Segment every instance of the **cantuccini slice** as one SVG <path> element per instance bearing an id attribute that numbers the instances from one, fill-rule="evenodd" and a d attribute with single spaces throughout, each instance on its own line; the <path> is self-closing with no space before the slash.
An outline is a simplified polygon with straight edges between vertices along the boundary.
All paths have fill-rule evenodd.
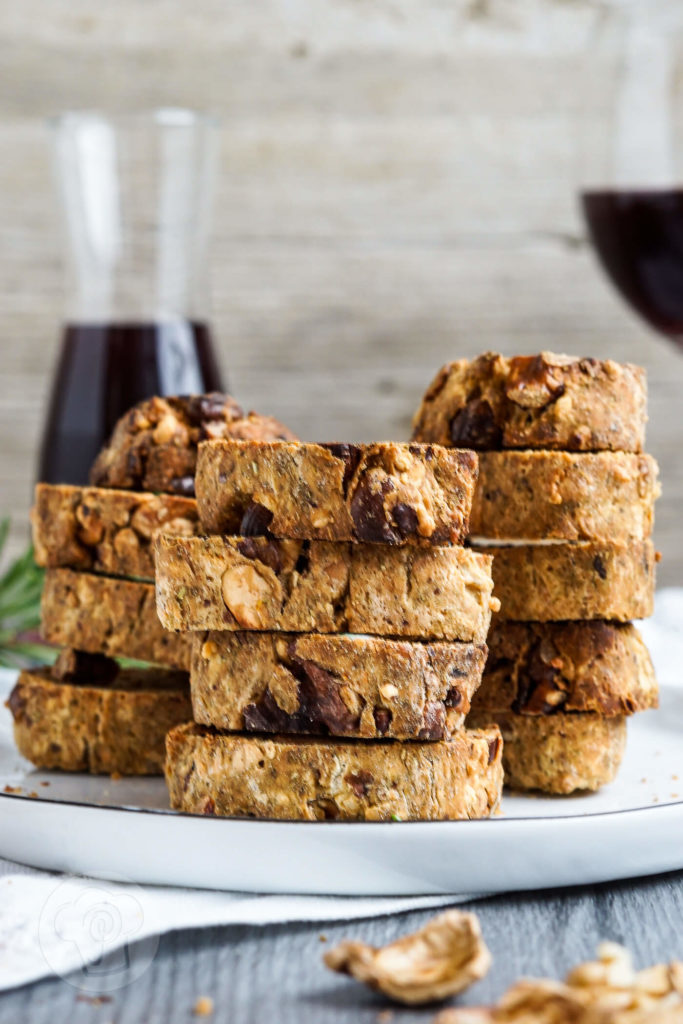
<path id="1" fill-rule="evenodd" d="M 647 411 L 646 377 L 643 369 L 635 365 L 545 353 L 507 358 L 496 353 L 486 353 L 473 360 L 459 360 L 446 365 L 441 369 L 425 394 L 414 420 L 414 440 L 479 449 L 534 448 L 579 451 L 607 450 L 639 452 L 643 449 Z"/>
<path id="2" fill-rule="evenodd" d="M 475 731 L 460 730 L 451 740 L 434 743 L 412 743 L 272 738 L 223 733 L 192 723 L 173 729 L 167 737 L 166 776 L 172 808 L 192 813 L 308 821 L 324 819 L 382 821 L 399 820 L 440 820 L 487 817 L 498 808 L 502 786 L 501 737 L 496 727 Z"/>
<path id="3" fill-rule="evenodd" d="M 467 533 L 473 492 L 477 474 L 476 453 L 430 445 L 388 443 L 366 444 L 304 444 L 277 442 L 214 441 L 200 446 L 197 467 L 196 487 L 202 524 L 207 532 L 225 534 L 266 534 L 281 538 L 338 541 L 359 541 L 396 545 L 408 543 L 438 545 L 462 542 Z"/>
<path id="4" fill-rule="evenodd" d="M 411 544 L 401 547 L 316 541 L 275 540 L 263 537 L 181 537 L 160 535 L 156 542 L 156 568 L 157 610 L 164 627 L 177 630 L 282 630 L 296 632 L 346 632 L 484 642 L 493 609 L 499 605 L 492 597 L 491 556 L 459 547 L 422 548 Z"/>
<path id="5" fill-rule="evenodd" d="M 122 669 L 110 659 L 68 651 L 62 653 L 54 669 L 37 669 L 21 673 L 7 703 L 14 719 L 14 737 L 20 753 L 39 768 L 75 772 L 135 774 L 162 774 L 165 754 L 165 737 L 168 730 L 187 720 L 191 713 L 188 675 L 184 673 L 157 669 Z"/>
<path id="6" fill-rule="evenodd" d="M 582 453 L 529 451 L 518 452 L 480 452 L 480 473 L 472 507 L 471 530 L 472 537 L 501 540 L 590 540 L 622 544 L 649 537 L 652 531 L 655 501 L 660 492 L 657 463 L 651 456 L 616 452 Z"/>
<path id="7" fill-rule="evenodd" d="M 649 652 L 634 625 L 592 621 L 563 623 L 495 623 L 488 636 L 489 654 L 481 686 L 474 695 L 472 705 L 475 711 L 490 710 L 526 715 L 549 716 L 560 713 L 589 712 L 611 717 L 631 714 L 658 706 L 658 688 Z"/>
<path id="8" fill-rule="evenodd" d="M 486 656 L 486 646 L 460 643 L 415 643 L 349 635 L 214 632 L 196 636 L 191 669 L 194 720 L 220 729 L 355 737 L 364 739 L 437 740 L 453 735 L 462 725 L 475 691 L 479 685 Z"/>
<path id="9" fill-rule="evenodd" d="M 154 584 L 112 578 L 65 569 L 49 569 L 46 574 L 41 606 L 42 618 L 41 632 L 47 642 L 88 652 L 145 661 L 182 669 L 190 669 L 191 636 L 167 632 L 160 623 L 156 611 Z"/>
<path id="10" fill-rule="evenodd" d="M 506 787 L 522 790 L 538 790 L 552 794 L 565 795 L 578 790 L 596 790 L 615 779 L 622 759 L 626 741 L 626 718 L 622 716 L 607 717 L 601 714 L 560 714 L 540 717 L 503 712 L 472 711 L 467 720 L 468 727 L 481 728 L 494 723 L 499 726 L 503 737 L 503 759 Z"/>
<path id="11" fill-rule="evenodd" d="M 650 616 L 653 612 L 654 600 L 656 555 L 652 542 L 635 540 L 628 543 L 586 542 L 477 546 L 476 550 L 494 555 L 492 571 L 496 596 L 500 602 L 498 620 L 537 621 L 541 622 L 604 619 L 626 622 Z"/>
<path id="12" fill-rule="evenodd" d="M 31 514 L 36 563 L 44 567 L 62 567 L 154 581 L 153 541 L 160 529 L 170 534 L 192 535 L 198 528 L 197 506 L 193 498 L 90 487 L 40 484 L 35 489 L 35 501 Z"/>
<path id="13" fill-rule="evenodd" d="M 216 392 L 202 395 L 151 398 L 136 405 L 118 421 L 109 442 L 97 457 L 90 474 L 90 484 L 106 488 L 119 488 L 193 496 L 197 449 L 199 443 L 209 438 L 239 438 L 260 440 L 293 439 L 294 435 L 274 418 L 251 412 L 245 415 L 242 409 L 229 395 Z"/>

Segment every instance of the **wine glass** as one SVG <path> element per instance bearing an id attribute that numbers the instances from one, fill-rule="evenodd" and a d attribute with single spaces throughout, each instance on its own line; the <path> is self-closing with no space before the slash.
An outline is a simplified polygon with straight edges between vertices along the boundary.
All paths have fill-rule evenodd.
<path id="1" fill-rule="evenodd" d="M 583 113 L 583 186 L 581 201 L 590 236 L 603 268 L 626 301 L 654 329 L 683 346 L 683 4 L 670 0 L 614 0 L 603 5 L 585 81 L 587 101 Z"/>

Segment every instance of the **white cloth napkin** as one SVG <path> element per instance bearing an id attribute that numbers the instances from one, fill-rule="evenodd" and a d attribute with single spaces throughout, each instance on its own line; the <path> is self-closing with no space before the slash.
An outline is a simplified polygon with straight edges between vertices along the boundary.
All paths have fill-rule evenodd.
<path id="1" fill-rule="evenodd" d="M 160 935 L 178 929 L 233 924 L 264 925 L 283 922 L 350 920 L 447 905 L 477 897 L 466 895 L 402 898 L 339 897 L 258 895 L 130 885 L 52 874 L 0 860 L 0 991 L 56 974 L 85 992 L 105 993 L 133 982 L 153 961 Z M 655 617 L 639 625 L 652 654 L 661 685 L 678 683 L 683 662 L 683 588 L 658 591 Z"/>
<path id="2" fill-rule="evenodd" d="M 0 860 L 0 991 L 16 987 L 49 975 L 59 975 L 82 991 L 98 993 L 112 992 L 133 982 L 153 961 L 161 934 L 180 929 L 232 924 L 264 925 L 298 921 L 329 921 L 386 915 L 409 910 L 438 907 L 472 898 L 465 895 L 404 898 L 377 898 L 259 895 L 131 885 L 53 874 Z"/>

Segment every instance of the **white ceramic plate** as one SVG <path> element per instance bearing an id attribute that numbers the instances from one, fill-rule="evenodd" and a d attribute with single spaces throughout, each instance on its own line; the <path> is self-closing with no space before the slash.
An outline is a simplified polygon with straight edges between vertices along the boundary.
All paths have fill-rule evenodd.
<path id="1" fill-rule="evenodd" d="M 256 892 L 362 895 L 406 895 L 514 890 L 589 883 L 683 868 L 683 690 L 663 688 L 660 711 L 635 716 L 629 724 L 628 750 L 618 780 L 598 793 L 567 798 L 504 797 L 501 816 L 487 821 L 420 823 L 295 823 L 198 817 L 170 812 L 162 779 L 121 779 L 38 772 L 19 756 L 12 742 L 10 712 L 0 707 L 0 856 L 42 868 L 134 882 Z M 4 701 L 11 679 L 6 672 L 0 678 L 0 697 Z"/>

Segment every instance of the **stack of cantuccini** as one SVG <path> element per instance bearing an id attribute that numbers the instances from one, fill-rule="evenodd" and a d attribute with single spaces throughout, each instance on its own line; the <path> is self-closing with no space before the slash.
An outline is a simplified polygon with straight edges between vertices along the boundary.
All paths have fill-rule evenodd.
<path id="1" fill-rule="evenodd" d="M 657 688 L 649 655 L 631 619 L 649 616 L 653 607 L 655 553 L 651 540 L 654 503 L 659 494 L 656 461 L 642 452 L 646 419 L 646 384 L 644 370 L 633 365 L 545 354 L 508 359 L 492 353 L 444 366 L 427 392 L 413 424 L 415 439 L 479 449 L 480 475 L 472 512 L 472 549 L 494 553 L 493 577 L 501 608 L 491 627 L 487 667 L 467 724 L 498 723 L 503 733 L 506 782 L 512 787 L 560 793 L 597 788 L 615 778 L 625 746 L 626 716 L 657 705 Z"/>
<path id="2" fill-rule="evenodd" d="M 502 782 L 501 740 L 496 726 L 468 731 L 462 726 L 483 671 L 493 598 L 490 556 L 464 548 L 477 472 L 477 455 L 431 444 L 318 444 L 215 441 L 200 445 L 195 486 L 204 537 L 159 535 L 156 544 L 157 606 L 165 628 L 194 633 L 191 670 L 193 721 L 168 735 L 166 772 L 172 807 L 190 812 L 287 819 L 389 820 L 475 818 L 489 815 L 499 804 Z"/>
<path id="3" fill-rule="evenodd" d="M 42 607 L 43 638 L 64 648 L 52 669 L 23 671 L 9 699 L 18 750 L 41 768 L 120 774 L 160 774 L 163 767 L 165 733 L 191 714 L 188 673 L 190 652 L 187 638 L 166 633 L 156 617 L 152 542 L 159 529 L 190 536 L 198 530 L 194 477 L 198 441 L 210 437 L 291 437 L 278 422 L 252 414 L 246 415 L 226 394 L 147 400 L 119 420 L 108 446 L 99 455 L 91 471 L 91 487 L 38 484 L 32 518 L 36 561 L 47 568 Z M 117 658 L 153 664 L 121 667 Z"/>

